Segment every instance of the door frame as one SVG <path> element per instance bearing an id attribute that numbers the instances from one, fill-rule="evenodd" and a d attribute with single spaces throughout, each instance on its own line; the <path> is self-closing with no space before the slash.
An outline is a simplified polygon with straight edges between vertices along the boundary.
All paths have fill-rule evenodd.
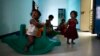
<path id="1" fill-rule="evenodd" d="M 93 18 L 92 23 L 93 21 L 92 26 L 92 34 L 95 34 L 95 24 L 96 12 L 96 0 L 93 0 Z"/>

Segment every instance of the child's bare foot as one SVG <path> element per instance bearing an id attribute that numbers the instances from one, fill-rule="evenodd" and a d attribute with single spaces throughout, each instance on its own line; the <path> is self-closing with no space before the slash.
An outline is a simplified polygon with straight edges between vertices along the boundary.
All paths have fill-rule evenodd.
<path id="1" fill-rule="evenodd" d="M 70 44 L 69 39 L 67 39 L 67 44 Z"/>
<path id="2" fill-rule="evenodd" d="M 74 39 L 72 39 L 71 43 L 74 44 L 75 44 Z"/>
<path id="3" fill-rule="evenodd" d="M 70 44 L 68 41 L 67 44 Z"/>
<path id="4" fill-rule="evenodd" d="M 75 44 L 75 42 L 70 42 L 73 44 Z"/>

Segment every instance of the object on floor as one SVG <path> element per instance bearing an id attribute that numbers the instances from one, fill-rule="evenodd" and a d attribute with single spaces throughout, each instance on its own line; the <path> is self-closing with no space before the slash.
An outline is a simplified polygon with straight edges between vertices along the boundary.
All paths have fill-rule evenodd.
<path id="1" fill-rule="evenodd" d="M 24 50 L 24 48 L 27 42 L 28 42 L 27 39 L 27 38 L 25 34 L 26 25 L 24 24 L 23 23 L 20 27 L 20 35 L 15 35 L 17 34 L 9 36 L 8 36 L 2 39 L 2 42 L 6 43 L 16 51 L 19 53 L 24 54 L 35 55 L 47 53 L 51 51 L 51 49 L 52 51 L 55 46 L 60 46 L 61 44 L 60 40 L 56 37 L 56 39 L 49 39 L 46 35 L 46 27 L 44 27 L 44 30 L 42 36 L 40 37 L 35 38 L 35 42 L 34 45 L 31 46 L 29 50 L 29 52 L 25 53 Z"/>

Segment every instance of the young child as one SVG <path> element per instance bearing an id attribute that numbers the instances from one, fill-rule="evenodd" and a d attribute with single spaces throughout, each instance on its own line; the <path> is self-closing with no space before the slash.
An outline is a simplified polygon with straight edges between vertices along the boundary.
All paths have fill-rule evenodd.
<path id="1" fill-rule="evenodd" d="M 60 34 L 65 35 L 67 24 L 66 26 L 66 22 L 65 19 L 62 19 L 61 22 L 57 28 L 56 31 L 60 31 Z"/>
<path id="2" fill-rule="evenodd" d="M 53 29 L 53 25 L 51 23 L 52 19 L 53 21 L 54 16 L 53 15 L 49 15 L 48 19 L 49 18 L 50 19 L 46 20 L 46 25 L 45 23 L 46 27 L 46 34 L 47 36 L 51 36 L 52 34 Z"/>
<path id="3" fill-rule="evenodd" d="M 67 44 L 70 44 L 69 39 L 71 39 L 71 43 L 74 44 L 75 44 L 74 41 L 77 37 L 78 39 L 78 32 L 77 34 L 76 24 L 78 24 L 78 22 L 76 18 L 77 16 L 77 12 L 75 11 L 71 11 L 70 15 L 71 17 L 71 19 L 69 19 L 67 24 L 68 26 L 67 30 L 66 31 L 65 37 L 67 37 Z"/>
<path id="4" fill-rule="evenodd" d="M 34 40 L 36 36 L 36 34 L 38 30 L 38 28 L 44 27 L 43 26 L 43 24 L 39 23 L 39 18 L 41 15 L 41 14 L 38 10 L 34 10 L 31 14 L 32 18 L 30 21 L 30 24 L 26 33 L 28 36 L 28 43 L 25 48 L 25 51 L 28 51 L 31 45 L 34 44 Z"/>

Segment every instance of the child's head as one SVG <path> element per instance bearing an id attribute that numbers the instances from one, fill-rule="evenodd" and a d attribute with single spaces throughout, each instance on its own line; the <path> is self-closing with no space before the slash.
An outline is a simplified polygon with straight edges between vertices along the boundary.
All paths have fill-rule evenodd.
<path id="1" fill-rule="evenodd" d="M 72 19 L 73 18 L 75 18 L 79 15 L 77 15 L 77 11 L 71 11 L 70 15 Z"/>
<path id="2" fill-rule="evenodd" d="M 40 11 L 38 10 L 34 10 L 31 14 L 32 18 L 36 19 L 40 19 L 39 18 L 41 15 Z"/>
<path id="3" fill-rule="evenodd" d="M 52 21 L 54 17 L 53 15 L 49 15 L 49 20 Z"/>
<path id="4" fill-rule="evenodd" d="M 65 19 L 62 19 L 61 22 L 64 23 L 65 21 Z"/>

